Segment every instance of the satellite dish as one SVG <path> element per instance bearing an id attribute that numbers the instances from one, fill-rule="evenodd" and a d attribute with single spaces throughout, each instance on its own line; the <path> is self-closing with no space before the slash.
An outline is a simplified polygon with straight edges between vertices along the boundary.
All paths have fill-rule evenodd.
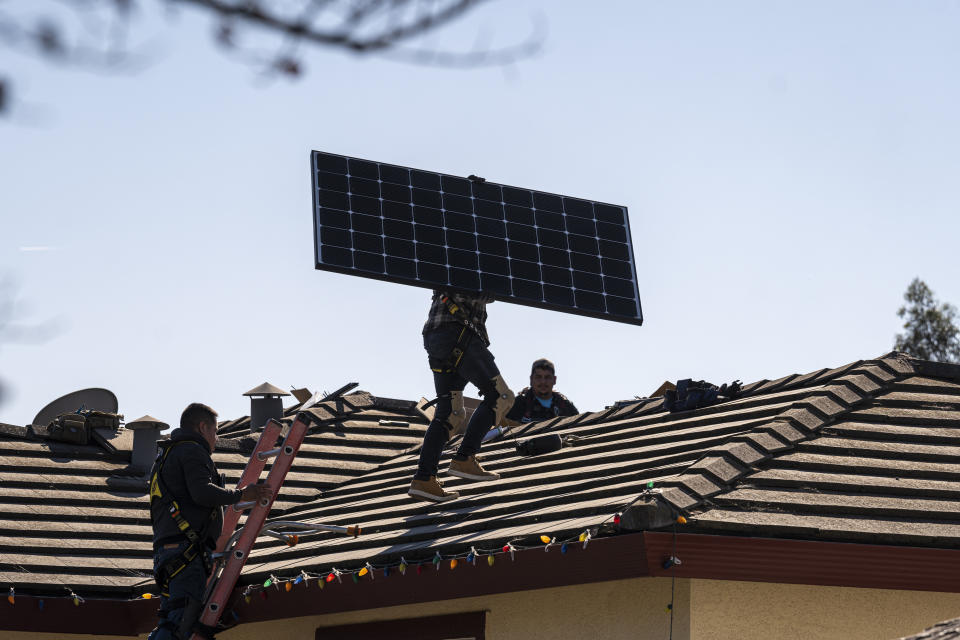
<path id="1" fill-rule="evenodd" d="M 66 413 L 75 412 L 80 409 L 95 410 L 111 413 L 117 413 L 118 407 L 118 400 L 114 393 L 105 388 L 89 388 L 67 394 L 49 403 L 36 415 L 31 424 L 36 425 L 46 425 L 53 421 L 57 416 Z"/>

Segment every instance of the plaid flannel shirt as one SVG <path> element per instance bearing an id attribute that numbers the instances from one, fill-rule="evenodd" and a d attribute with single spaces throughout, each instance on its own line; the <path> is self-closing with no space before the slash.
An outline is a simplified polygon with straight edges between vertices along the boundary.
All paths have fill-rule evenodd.
<path id="1" fill-rule="evenodd" d="M 486 305 L 495 301 L 492 297 L 484 295 L 471 295 L 434 290 L 433 297 L 427 320 L 423 328 L 424 334 L 448 324 L 465 325 L 480 337 L 484 344 L 489 347 L 490 341 L 485 327 L 485 323 L 487 318 Z M 464 310 L 464 315 L 459 314 L 453 315 L 441 298 L 446 295 Z"/>

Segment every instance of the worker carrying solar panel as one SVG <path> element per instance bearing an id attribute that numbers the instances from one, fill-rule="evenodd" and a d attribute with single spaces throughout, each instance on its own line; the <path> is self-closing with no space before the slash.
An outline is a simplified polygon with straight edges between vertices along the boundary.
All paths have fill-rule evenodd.
<path id="1" fill-rule="evenodd" d="M 450 475 L 477 481 L 498 480 L 500 475 L 483 469 L 477 457 L 483 437 L 494 424 L 498 424 L 513 406 L 515 397 L 500 374 L 489 348 L 490 342 L 485 325 L 487 317 L 486 305 L 494 301 L 492 297 L 435 290 L 427 320 L 423 329 L 423 340 L 434 379 L 437 398 L 434 416 L 425 435 L 417 471 L 407 493 L 417 499 L 442 503 L 458 497 L 458 492 L 444 490 L 437 478 L 439 462 L 443 448 L 452 433 L 464 421 L 463 391 L 468 382 L 477 387 L 483 400 L 471 417 L 460 445 L 447 471 Z"/>
<path id="2" fill-rule="evenodd" d="M 556 417 L 577 415 L 579 412 L 573 403 L 565 396 L 554 389 L 556 383 L 555 364 L 546 358 L 540 358 L 532 363 L 530 378 L 530 387 L 523 389 L 516 397 L 513 407 L 507 412 L 504 422 L 508 424 L 515 424 L 532 422 Z"/>

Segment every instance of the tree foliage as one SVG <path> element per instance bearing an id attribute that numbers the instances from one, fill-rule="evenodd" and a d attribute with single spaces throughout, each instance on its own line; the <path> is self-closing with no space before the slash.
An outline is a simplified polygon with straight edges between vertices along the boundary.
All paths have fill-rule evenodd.
<path id="1" fill-rule="evenodd" d="M 904 295 L 905 305 L 900 307 L 897 313 L 900 318 L 906 318 L 904 325 L 905 332 L 896 336 L 895 349 L 922 359 L 944 362 L 960 363 L 960 329 L 956 324 L 957 308 L 948 303 L 939 303 L 930 288 L 920 278 L 915 278 L 908 287 Z"/>

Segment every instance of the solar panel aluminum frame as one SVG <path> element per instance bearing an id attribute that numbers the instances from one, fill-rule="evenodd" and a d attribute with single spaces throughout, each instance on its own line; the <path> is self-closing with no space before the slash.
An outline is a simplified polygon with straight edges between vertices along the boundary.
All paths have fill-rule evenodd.
<path id="1" fill-rule="evenodd" d="M 431 289 L 443 289 L 449 291 L 457 291 L 468 294 L 484 293 L 500 301 L 595 318 L 630 324 L 642 325 L 643 319 L 637 280 L 636 265 L 632 246 L 632 239 L 626 207 L 595 201 L 589 201 L 528 189 L 515 187 L 498 183 L 471 181 L 467 178 L 384 163 L 317 151 L 311 151 L 311 171 L 314 235 L 314 254 L 315 268 L 321 270 Z M 340 172 L 329 172 L 320 167 L 319 160 L 342 159 L 350 165 L 377 166 L 378 182 L 381 228 L 384 222 L 389 222 L 385 216 L 384 204 L 388 199 L 383 198 L 383 190 L 388 187 L 399 192 L 404 188 L 408 188 L 412 194 L 414 190 L 413 181 L 413 173 L 422 178 L 436 178 L 440 184 L 455 181 L 460 184 L 467 182 L 472 186 L 472 194 L 469 199 L 476 205 L 492 205 L 505 212 L 501 219 L 490 218 L 496 222 L 502 222 L 505 229 L 512 226 L 518 231 L 529 232 L 530 227 L 510 224 L 506 211 L 510 204 L 502 200 L 498 203 L 492 200 L 485 200 L 481 203 L 476 202 L 483 197 L 476 196 L 477 189 L 500 191 L 500 193 L 521 194 L 525 192 L 530 194 L 531 203 L 536 199 L 561 199 L 565 206 L 575 204 L 605 207 L 609 210 L 621 210 L 623 219 L 622 228 L 625 235 L 624 240 L 617 240 L 616 248 L 621 251 L 625 251 L 627 259 L 608 260 L 601 252 L 604 240 L 595 234 L 595 240 L 589 236 L 576 234 L 574 238 L 578 241 L 588 240 L 597 245 L 597 254 L 590 254 L 575 252 L 569 246 L 571 233 L 567 229 L 567 224 L 583 224 L 591 218 L 577 218 L 573 216 L 568 217 L 567 211 L 557 212 L 563 215 L 566 253 L 571 260 L 576 256 L 593 260 L 599 264 L 604 260 L 611 263 L 620 265 L 619 269 L 624 270 L 623 263 L 629 264 L 629 280 L 618 273 L 618 278 L 606 277 L 601 267 L 601 271 L 589 271 L 575 270 L 571 264 L 569 271 L 571 275 L 569 289 L 576 301 L 576 285 L 572 283 L 575 275 L 585 278 L 599 278 L 604 281 L 603 288 L 607 287 L 607 281 L 614 280 L 621 288 L 628 282 L 631 288 L 631 298 L 613 296 L 620 303 L 627 301 L 635 304 L 636 315 L 627 315 L 623 313 L 614 313 L 608 310 L 599 311 L 570 304 L 560 304 L 546 300 L 546 286 L 552 284 L 542 279 L 539 283 L 540 289 L 544 291 L 540 299 L 523 297 L 516 294 L 515 279 L 528 284 L 534 284 L 534 281 L 528 282 L 519 277 L 513 278 L 511 269 L 510 280 L 511 294 L 449 284 L 449 274 L 447 284 L 418 277 L 422 269 L 418 266 L 418 276 L 410 277 L 386 273 L 386 266 L 383 272 L 364 269 L 357 266 L 351 256 L 352 267 L 321 259 L 324 245 L 321 241 L 321 231 L 324 226 L 319 220 L 324 211 L 336 213 L 337 207 L 331 208 L 321 203 L 323 187 L 320 183 L 321 179 L 336 179 Z M 353 210 L 353 195 L 349 191 L 341 194 L 348 197 L 346 209 L 338 212 L 349 216 L 350 229 L 340 227 L 339 232 L 350 231 L 350 236 L 357 237 L 353 216 L 362 214 Z M 406 186 L 382 178 L 386 172 L 408 172 L 408 182 Z M 597 295 L 603 295 L 604 309 L 609 309 L 606 290 L 600 294 L 595 293 L 596 284 L 594 289 L 581 289 L 581 296 L 591 296 L 595 299 Z M 456 217 L 456 210 L 447 210 L 442 204 L 440 209 L 435 211 L 444 216 L 443 228 L 445 237 L 448 230 L 446 216 Z M 536 264 L 542 268 L 546 265 L 542 261 L 546 245 L 541 245 L 538 238 L 535 245 L 525 245 L 524 246 L 537 246 L 538 256 Z M 416 209 L 411 195 L 411 201 L 407 203 L 392 200 L 386 203 L 403 213 L 402 209 L 407 206 Z M 381 233 L 384 263 L 391 257 L 399 260 L 399 257 L 386 252 L 385 247 L 388 237 L 385 233 Z M 355 178 L 360 181 L 360 176 L 351 176 L 348 169 L 341 174 L 346 181 Z M 492 277 L 495 272 L 486 272 L 477 268 L 478 277 L 485 275 Z M 443 249 L 447 251 L 456 251 L 457 247 L 444 244 Z M 327 245 L 329 250 L 347 251 L 339 246 Z M 518 241 L 505 234 L 508 246 Z M 475 252 L 479 263 L 480 256 L 484 254 L 478 245 Z M 523 207 L 513 207 L 517 213 L 524 214 Z M 356 255 L 356 251 L 351 242 L 350 256 Z M 481 219 L 474 210 L 472 214 L 474 221 Z M 374 256 L 377 254 L 363 251 L 360 254 Z M 476 238 L 480 238 L 481 234 L 475 230 L 473 234 Z M 530 211 L 535 214 L 537 209 L 531 204 Z M 375 238 L 377 235 L 361 234 L 365 237 Z M 544 230 L 537 233 L 545 234 L 547 227 L 538 227 Z M 417 242 L 414 238 L 412 242 L 416 251 Z M 510 268 L 516 260 L 511 257 Z M 551 211 L 543 210 L 543 214 L 551 214 Z M 613 240 L 605 243 L 613 247 Z M 445 268 L 449 271 L 451 267 L 448 262 Z M 535 222 L 531 229 L 538 229 Z M 442 197 L 444 193 L 441 189 L 438 193 Z M 586 223 L 586 228 L 590 229 L 590 223 Z M 497 260 L 496 255 L 488 259 Z M 435 246 L 424 243 L 425 247 Z M 414 259 L 413 262 L 419 264 L 419 260 Z M 365 216 L 371 219 L 377 216 Z M 424 267 L 431 266 L 425 262 Z M 347 190 L 354 187 L 348 185 Z M 411 224 L 415 229 L 418 225 Z M 593 218 L 593 223 L 599 221 Z M 387 187 L 382 186 L 387 183 Z"/>

